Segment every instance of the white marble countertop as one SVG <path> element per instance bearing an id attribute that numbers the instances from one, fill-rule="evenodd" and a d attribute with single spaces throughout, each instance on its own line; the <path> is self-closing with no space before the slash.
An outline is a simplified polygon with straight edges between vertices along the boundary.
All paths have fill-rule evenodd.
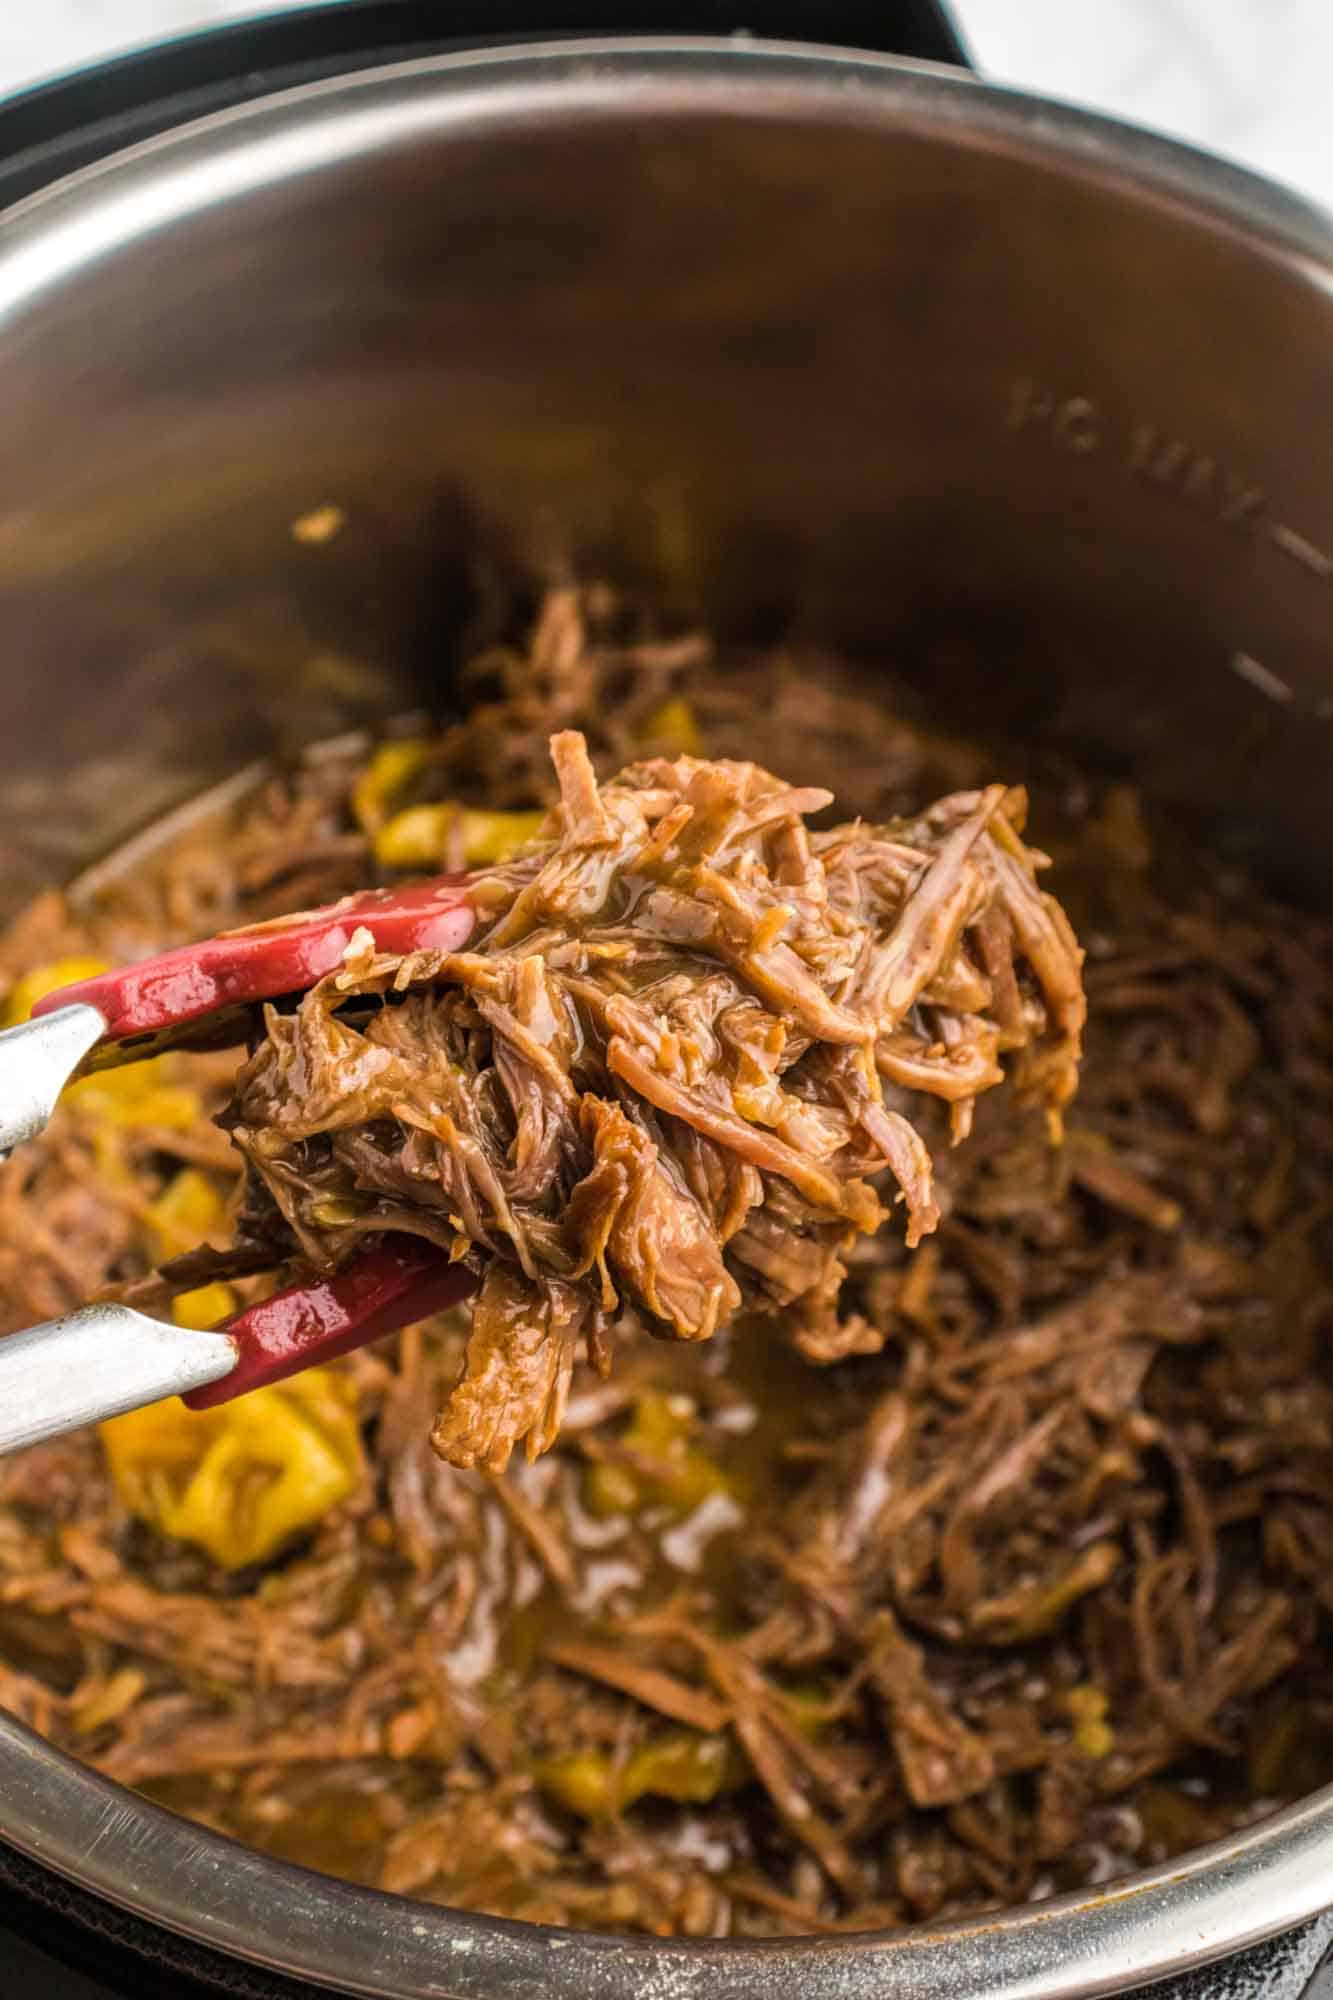
<path id="1" fill-rule="evenodd" d="M 1228 155 L 1333 206 L 1333 0 L 952 0 L 953 9 L 982 71 L 996 78 L 1095 106 Z M 267 11 L 252 0 L 0 0 L 0 95 L 111 53 L 185 31 Z"/>

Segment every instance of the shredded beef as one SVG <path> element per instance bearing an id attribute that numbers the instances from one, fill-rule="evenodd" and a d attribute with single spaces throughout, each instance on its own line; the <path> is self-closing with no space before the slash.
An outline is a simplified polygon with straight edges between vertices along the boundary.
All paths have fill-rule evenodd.
<path id="1" fill-rule="evenodd" d="M 946 798 L 917 819 L 811 830 L 830 793 L 791 787 L 754 765 L 683 757 L 636 763 L 599 786 L 582 735 L 568 730 L 550 743 L 560 791 L 548 838 L 477 885 L 485 918 L 469 951 L 381 955 L 361 933 L 343 965 L 288 1013 L 268 1008 L 263 1039 L 240 1074 L 227 1123 L 249 1169 L 285 1217 L 296 1252 L 327 1269 L 383 1229 L 421 1235 L 482 1266 L 463 1375 L 435 1426 L 434 1445 L 452 1464 L 502 1469 L 517 1441 L 536 1457 L 557 1435 L 576 1356 L 606 1357 L 610 1322 L 619 1315 L 681 1341 L 706 1340 L 739 1309 L 779 1311 L 807 1348 L 834 1328 L 846 1243 L 884 1219 L 873 1178 L 890 1174 L 906 1206 L 909 1248 L 938 1225 L 930 1151 L 899 1105 L 918 1092 L 949 1103 L 956 1135 L 967 1131 L 976 1097 L 1002 1080 L 1007 1056 L 1019 1099 L 1058 1112 L 1074 1093 L 1085 1010 L 1078 948 L 1061 908 L 1035 886 L 1039 857 L 1020 841 L 1026 797 L 999 786 Z M 345 1010 L 369 996 L 386 1004 L 357 1022 Z"/>
<path id="2" fill-rule="evenodd" d="M 875 1047 L 886 1099 L 928 1143 L 940 1224 L 912 1249 L 891 1225 L 847 1242 L 837 1310 L 803 1313 L 793 1341 L 744 1311 L 701 1346 L 605 1329 L 615 1369 L 603 1380 L 578 1332 L 562 1429 L 547 1456 L 495 1475 L 442 1462 L 422 1420 L 459 1381 L 469 1320 L 455 1313 L 338 1364 L 359 1405 L 367 1473 L 356 1492 L 263 1567 L 237 1574 L 126 1515 L 93 1432 L 0 1461 L 0 1702 L 94 1767 L 254 1846 L 373 1885 L 515 1918 L 658 1935 L 834 1934 L 986 1910 L 1104 1882 L 1227 1833 L 1333 1779 L 1333 928 L 1208 857 L 1123 790 L 1047 765 L 1031 772 L 1062 895 L 1087 946 L 1087 1053 L 1061 1145 L 1051 1145 L 1042 1101 L 1060 1026 L 1014 1052 L 1049 944 L 1033 911 L 1017 944 L 983 911 L 935 1017 L 978 1015 L 984 978 L 999 1060 L 1038 1100 L 986 1086 L 987 1038 L 971 1033 L 950 1083 L 976 1110 L 968 1144 L 944 1145 L 953 1099 L 920 1091 L 914 1065 L 944 1065 L 911 1023 Z M 902 724 L 887 686 L 811 653 L 713 652 L 703 637 L 663 633 L 603 590 L 551 592 L 530 640 L 488 650 L 468 673 L 469 713 L 434 738 L 411 800 L 553 807 L 548 736 L 579 729 L 601 774 L 676 751 L 653 731 L 664 701 L 687 699 L 707 756 L 790 765 L 872 826 L 910 820 L 912 799 L 981 791 L 988 752 Z M 208 1120 L 230 1095 L 234 1062 L 176 1054 L 160 1080 L 199 1099 L 193 1121 L 109 1124 L 76 1091 L 41 1138 L 0 1165 L 0 1326 L 17 1327 L 109 1286 L 147 1285 L 163 1250 L 150 1211 L 183 1166 L 205 1173 L 262 1266 L 292 1246 L 283 1210 Z M 350 806 L 371 746 L 331 746 L 123 874 L 41 902 L 0 941 L 0 986 L 67 951 L 121 959 L 368 885 L 377 873 Z M 730 1216 L 725 1268 L 738 1286 L 809 1298 L 828 1262 L 793 1183 L 772 1173 L 752 1201 L 749 1163 L 676 1120 L 669 1156 L 695 1204 Z M 458 1233 L 425 1151 L 387 1119 L 327 1136 L 331 1200 L 364 1171 L 389 1201 Z M 492 1054 L 510 1211 L 532 1210 L 570 1122 L 557 1084 L 525 1096 L 524 1149 L 500 1065 L 509 1040 L 480 1017 L 468 1047 Z M 616 1086 L 577 1142 L 633 1182 L 653 1118 Z M 437 990 L 421 986 L 350 1031 L 397 1062 L 435 1043 L 390 1029 Z M 559 1392 L 573 1305 L 554 1321 L 532 1402 L 540 1426 Z M 527 1282 L 485 1190 L 468 1195 L 498 1245 L 491 1268 Z M 206 1259 L 170 1282 L 202 1283 Z"/>

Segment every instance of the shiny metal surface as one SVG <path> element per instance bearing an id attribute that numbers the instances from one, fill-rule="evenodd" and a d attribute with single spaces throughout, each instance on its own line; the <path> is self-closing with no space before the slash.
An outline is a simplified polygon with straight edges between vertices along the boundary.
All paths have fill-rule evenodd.
<path id="1" fill-rule="evenodd" d="M 400 2000 L 744 2000 L 881 2000 L 958 2000 L 958 1995 L 1003 1995 L 1015 2000 L 1104 1993 L 1190 1966 L 1294 1923 L 1329 1896 L 1328 1847 L 1333 1804 L 1326 1795 L 1226 1844 L 1101 1892 L 966 1923 L 857 1939 L 699 1943 L 596 1937 L 450 1912 L 344 1885 L 263 1857 L 173 1817 L 50 1751 L 20 1725 L 0 1715 L 0 1793 L 5 1837 L 99 1894 L 146 1909 L 201 1943 L 353 1993 L 395 1996 Z"/>
<path id="2" fill-rule="evenodd" d="M 100 1014 L 91 1006 L 79 1005 L 58 1010 L 35 1021 L 26 1021 L 0 1032 L 0 1160 L 17 1145 L 35 1136 L 46 1126 L 62 1089 L 83 1057 L 97 1044 L 106 1026 Z"/>
<path id="3" fill-rule="evenodd" d="M 236 1345 L 225 1334 L 182 1328 L 119 1304 L 90 1304 L 66 1317 L 35 1326 L 0 1341 L 0 1456 L 172 1395 L 180 1395 L 223 1378 L 236 1365 Z"/>
<path id="4" fill-rule="evenodd" d="M 0 223 L 0 617 L 9 668 L 0 690 L 2 892 L 11 902 L 247 757 L 409 701 L 448 701 L 441 665 L 462 629 L 484 630 L 497 579 L 520 558 L 608 570 L 730 633 L 811 635 L 860 649 L 904 706 L 1098 757 L 1193 810 L 1225 840 L 1291 881 L 1326 879 L 1333 843 L 1328 612 L 1333 579 L 1333 237 L 1326 219 L 1240 173 L 1120 127 L 919 67 L 748 44 L 674 43 L 440 59 L 294 94 L 162 140 L 34 199 Z M 471 1918 L 355 1890 L 243 1852 L 86 1774 L 13 1725 L 0 1732 L 0 1834 L 98 1893 L 202 1941 L 352 1993 L 572 2000 L 1048 1996 L 1109 1991 L 1179 1971 L 1294 1924 L 1333 1898 L 1333 1794 L 1178 1864 L 1079 1898 L 895 1937 L 718 1945 L 583 1937 Z M 332 541 L 302 542 L 290 524 L 325 505 L 346 521 Z"/>

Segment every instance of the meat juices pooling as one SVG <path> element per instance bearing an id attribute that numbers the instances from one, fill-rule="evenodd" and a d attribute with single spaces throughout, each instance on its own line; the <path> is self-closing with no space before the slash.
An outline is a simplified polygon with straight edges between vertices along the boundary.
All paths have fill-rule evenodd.
<path id="1" fill-rule="evenodd" d="M 845 1349 L 785 1341 L 773 1319 L 742 1319 L 704 1344 L 618 1339 L 610 1380 L 579 1364 L 560 1435 L 546 1457 L 498 1477 L 441 1463 L 427 1434 L 461 1367 L 468 1317 L 460 1314 L 340 1363 L 302 1415 L 357 1468 L 343 1499 L 262 1563 L 232 1567 L 131 1512 L 92 1433 L 0 1461 L 0 1700 L 109 1774 L 262 1848 L 393 1888 L 534 1920 L 688 1935 L 853 1929 L 994 1906 L 1110 1877 L 1247 1821 L 1333 1776 L 1333 1421 L 1328 1374 L 1333 985 L 1329 931 L 1184 848 L 1147 838 L 1132 796 L 1054 771 L 1035 786 L 1037 827 L 1089 955 L 1087 1060 L 1060 1148 L 1008 1088 L 980 1100 L 968 1143 L 949 1150 L 946 1109 L 911 1103 L 937 1164 L 938 1229 L 910 1251 L 894 1223 L 852 1245 L 837 1318 Z M 751 758 L 836 792 L 838 812 L 882 824 L 934 795 L 975 790 L 993 761 L 962 742 L 913 734 L 836 662 L 714 653 L 698 636 L 656 638 L 603 591 L 549 597 L 530 645 L 479 659 L 466 722 L 430 741 L 321 753 L 238 809 L 224 839 L 201 831 L 75 913 L 56 895 L 37 903 L 0 944 L 5 980 L 73 958 L 123 959 L 368 885 L 381 860 L 457 865 L 502 812 L 550 805 L 549 735 L 581 729 L 601 776 L 657 755 Z M 183 1056 L 76 1088 L 47 1133 L 0 1168 L 0 1300 L 13 1327 L 147 1275 L 166 1253 L 236 1234 L 237 1154 L 207 1118 L 226 1103 L 235 1060 Z M 227 1433 L 249 1481 L 216 1489 L 252 1514 L 264 1467 Z"/>

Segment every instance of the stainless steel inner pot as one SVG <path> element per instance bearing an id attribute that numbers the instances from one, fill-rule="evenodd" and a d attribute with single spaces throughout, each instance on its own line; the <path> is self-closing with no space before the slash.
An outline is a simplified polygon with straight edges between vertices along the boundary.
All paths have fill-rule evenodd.
<path id="1" fill-rule="evenodd" d="M 1333 234 L 1326 219 L 1246 175 L 1113 124 L 924 67 L 753 42 L 645 41 L 426 60 L 273 98 L 156 141 L 37 196 L 0 222 L 0 774 L 0 902 L 8 907 L 255 752 L 443 695 L 452 636 L 476 610 L 477 551 L 611 571 L 736 632 L 813 632 L 904 675 L 925 709 L 1018 739 L 1035 732 L 1139 777 L 1275 874 L 1316 889 L 1333 849 L 1328 613 L 1333 577 Z M 8 1725 L 0 1727 L 0 1838 L 88 1889 L 216 1948 L 353 1993 L 675 2000 L 1071 1995 L 1139 1984 L 1288 1928 L 1333 1901 L 1333 1791 L 1168 1868 L 1058 1903 L 892 1937 L 707 1945 L 593 1938 L 464 1916 L 348 1887 L 256 1856 L 150 1807 Z M 301 544 L 290 523 L 324 504 L 347 517 L 332 542 Z"/>

